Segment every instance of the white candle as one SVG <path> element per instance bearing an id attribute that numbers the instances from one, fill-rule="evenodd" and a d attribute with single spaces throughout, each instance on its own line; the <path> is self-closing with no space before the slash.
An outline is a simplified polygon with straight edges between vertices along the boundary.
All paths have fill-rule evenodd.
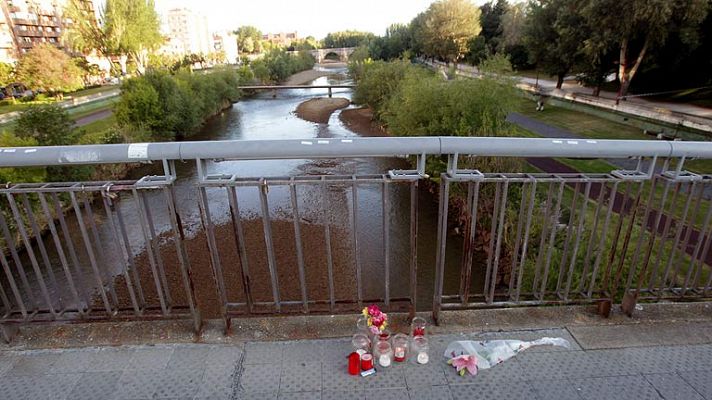
<path id="1" fill-rule="evenodd" d="M 425 352 L 419 352 L 417 356 L 417 362 L 420 364 L 427 364 L 429 360 L 429 357 L 427 353 Z"/>
<path id="2" fill-rule="evenodd" d="M 390 357 L 386 354 L 382 354 L 384 355 L 380 355 L 379 360 L 379 365 L 381 365 L 383 367 L 389 367 L 391 363 Z"/>

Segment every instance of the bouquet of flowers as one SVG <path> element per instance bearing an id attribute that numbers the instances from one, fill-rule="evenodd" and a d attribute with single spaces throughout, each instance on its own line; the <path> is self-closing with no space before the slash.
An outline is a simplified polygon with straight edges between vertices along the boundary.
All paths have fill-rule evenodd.
<path id="1" fill-rule="evenodd" d="M 366 307 L 362 310 L 362 314 L 367 318 L 368 327 L 372 334 L 376 335 L 383 331 L 386 327 L 388 318 L 387 314 L 382 312 L 377 305 L 373 305 Z"/>

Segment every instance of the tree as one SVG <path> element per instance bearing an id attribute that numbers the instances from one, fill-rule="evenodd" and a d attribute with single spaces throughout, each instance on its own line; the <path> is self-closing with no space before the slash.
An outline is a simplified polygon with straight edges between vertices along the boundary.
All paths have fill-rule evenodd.
<path id="1" fill-rule="evenodd" d="M 678 27 L 696 27 L 704 20 L 708 7 L 708 0 L 587 0 L 581 10 L 592 29 L 591 41 L 599 43 L 598 47 L 615 46 L 618 51 L 619 98 L 627 94 L 632 80 L 651 49 L 665 43 L 671 31 Z"/>
<path id="2" fill-rule="evenodd" d="M 234 32 L 237 37 L 239 52 L 249 54 L 259 53 L 263 50 L 260 45 L 262 40 L 262 32 L 253 26 L 242 26 Z"/>
<path id="3" fill-rule="evenodd" d="M 18 119 L 13 133 L 19 138 L 25 140 L 34 140 L 40 146 L 54 146 L 76 144 L 77 132 L 73 129 L 74 123 L 66 110 L 54 104 L 32 106 L 22 113 Z"/>
<path id="4" fill-rule="evenodd" d="M 507 0 L 492 0 L 480 7 L 481 13 L 480 22 L 482 29 L 481 34 L 484 38 L 486 43 L 491 49 L 493 51 L 499 48 L 499 43 L 503 33 L 502 19 L 509 9 L 510 6 Z"/>
<path id="5" fill-rule="evenodd" d="M 0 63 L 0 86 L 5 86 L 10 83 L 14 82 L 14 77 L 15 69 L 13 65 L 8 63 Z"/>
<path id="6" fill-rule="evenodd" d="M 363 45 L 368 45 L 375 37 L 374 33 L 349 30 L 336 32 L 328 33 L 322 42 L 324 48 L 333 48 L 356 47 Z"/>
<path id="7" fill-rule="evenodd" d="M 79 0 L 70 0 L 65 12 L 67 17 L 73 21 L 68 30 L 66 36 L 68 42 L 73 49 L 85 52 L 95 50 L 107 58 L 118 57 L 120 61 L 122 73 L 126 73 L 126 58 L 130 58 L 136 66 L 138 73 L 143 74 L 148 66 L 149 54 L 162 44 L 165 40 L 160 33 L 160 23 L 153 0 L 106 0 L 100 11 L 99 19 L 95 18 L 94 10 L 83 1 Z"/>
<path id="8" fill-rule="evenodd" d="M 430 5 L 425 14 L 423 29 L 424 49 L 426 54 L 439 57 L 449 62 L 459 60 L 467 51 L 469 41 L 480 33 L 480 10 L 467 0 L 440 0 Z"/>
<path id="9" fill-rule="evenodd" d="M 582 44 L 585 39 L 586 30 L 581 28 L 585 25 L 585 21 L 578 11 L 575 3 L 568 0 L 534 0 L 529 2 L 529 13 L 525 29 L 525 42 L 529 51 L 531 61 L 547 73 L 557 76 L 557 88 L 562 88 L 564 78 L 582 57 Z"/>
<path id="10" fill-rule="evenodd" d="M 67 54 L 53 46 L 48 44 L 41 44 L 36 46 L 28 52 L 18 61 L 15 74 L 17 79 L 33 89 L 41 89 L 59 95 L 63 92 L 68 91 L 72 91 L 83 87 L 83 72 Z"/>

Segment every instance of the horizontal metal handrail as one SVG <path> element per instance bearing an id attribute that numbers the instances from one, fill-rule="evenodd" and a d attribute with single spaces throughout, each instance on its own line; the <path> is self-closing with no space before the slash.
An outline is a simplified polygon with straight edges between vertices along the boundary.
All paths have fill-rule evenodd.
<path id="1" fill-rule="evenodd" d="M 579 158 L 602 157 L 608 158 L 663 157 L 712 158 L 712 142 L 682 142 L 627 140 L 600 140 L 532 138 L 476 137 L 434 137 L 333 138 L 328 139 L 200 141 L 89 145 L 0 148 L 0 167 L 45 166 L 117 163 L 170 160 L 223 159 L 237 160 L 366 157 L 389 157 L 403 155 L 441 155 L 452 154 L 486 156 L 526 157 L 564 157 Z"/>

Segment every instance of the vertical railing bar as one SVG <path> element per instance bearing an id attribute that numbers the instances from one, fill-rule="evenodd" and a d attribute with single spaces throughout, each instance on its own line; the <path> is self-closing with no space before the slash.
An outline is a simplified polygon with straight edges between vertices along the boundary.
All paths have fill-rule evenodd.
<path id="1" fill-rule="evenodd" d="M 388 181 L 386 175 L 383 176 L 382 193 L 382 219 L 383 239 L 384 275 L 385 280 L 384 291 L 384 303 L 387 308 L 390 303 L 390 225 L 389 221 L 390 217 L 389 204 Z"/>
<path id="2" fill-rule="evenodd" d="M 673 261 L 675 260 L 680 238 L 685 227 L 685 222 L 689 213 L 690 206 L 697 184 L 694 180 L 689 186 L 689 190 L 682 215 L 677 226 L 674 240 L 671 247 L 671 251 L 664 271 L 662 280 L 660 283 L 658 297 L 661 297 L 672 266 Z M 689 235 L 686 235 L 682 249 L 683 253 L 685 251 L 685 247 L 689 239 Z M 675 270 L 675 273 L 672 278 L 674 282 L 677 278 L 676 274 L 679 272 L 679 263 Z M 690 220 L 690 228 L 686 230 L 688 234 L 691 232 L 694 222 Z M 672 209 L 669 218 L 674 218 L 674 212 Z M 696 209 L 700 206 L 698 201 Z M 700 200 L 702 195 L 700 191 Z M 692 216 L 696 215 L 696 211 Z"/>
<path id="3" fill-rule="evenodd" d="M 32 306 L 36 309 L 40 306 L 30 286 L 22 263 L 17 252 L 16 244 L 6 222 L 4 215 L 0 211 L 0 227 L 1 227 L 9 250 L 12 258 L 18 271 L 18 274 Z"/>
<path id="4" fill-rule="evenodd" d="M 28 195 L 24 192 L 21 196 L 21 200 L 27 217 L 39 250 L 40 255 L 48 275 L 50 284 L 57 290 L 59 307 L 61 309 L 63 308 L 63 304 L 61 295 L 59 292 L 59 286 L 50 261 L 48 255 L 42 234 L 29 201 Z"/>
<path id="5" fill-rule="evenodd" d="M 150 239 L 150 245 L 155 253 L 155 258 L 165 295 L 167 306 L 170 310 L 173 304 L 170 287 L 168 283 L 160 247 L 159 239 L 156 233 L 155 227 L 151 210 L 147 203 L 146 192 L 142 190 L 138 192 L 141 207 L 143 208 L 148 226 L 148 231 Z"/>
<path id="6" fill-rule="evenodd" d="M 566 269 L 565 266 L 567 262 L 568 258 L 572 232 L 573 232 L 576 218 L 576 208 L 579 195 L 580 197 L 581 183 L 576 181 L 574 192 L 571 203 L 569 217 L 566 228 L 566 233 L 562 255 L 559 262 L 557 282 L 555 292 L 559 296 L 561 295 L 560 291 Z M 586 199 L 583 200 L 585 205 Z M 556 221 L 558 226 L 559 221 Z"/>
<path id="7" fill-rule="evenodd" d="M 103 260 L 107 259 L 97 230 L 91 205 L 88 200 L 88 194 L 84 194 L 83 199 L 84 209 L 87 214 L 87 220 L 96 246 L 99 259 Z M 118 298 L 116 294 L 112 277 L 109 273 L 106 273 L 107 283 L 109 289 L 109 293 L 114 304 L 118 306 Z M 105 265 L 102 263 L 98 265 Z M 105 270 L 100 272 L 106 272 Z"/>
<path id="8" fill-rule="evenodd" d="M 584 223 L 586 219 L 586 213 L 588 206 L 591 187 L 591 183 L 587 181 L 579 216 L 579 225 L 575 235 L 574 247 L 571 255 L 571 259 L 568 271 L 565 291 L 564 296 L 564 301 L 569 301 L 569 295 L 572 283 L 573 274 L 575 266 L 581 239 L 584 228 Z M 583 274 L 581 279 L 584 279 Z"/>
<path id="9" fill-rule="evenodd" d="M 299 211 L 298 207 L 297 194 L 294 178 L 291 178 L 291 182 L 289 186 L 290 190 L 290 195 L 292 210 L 296 252 L 300 285 L 303 305 L 303 313 L 309 313 L 308 304 L 307 287 L 303 254 L 301 232 Z"/>
<path id="10" fill-rule="evenodd" d="M 352 175 L 352 209 L 350 215 L 352 231 L 352 241 L 357 282 L 357 293 L 359 310 L 363 307 L 362 280 L 362 274 L 360 260 L 360 254 L 358 238 L 358 225 L 357 216 L 358 204 L 357 185 L 356 176 Z M 328 249 L 330 255 L 330 245 Z"/>
<path id="11" fill-rule="evenodd" d="M 553 229 L 551 224 L 549 222 L 550 216 L 552 209 L 551 202 L 552 204 L 553 189 L 556 183 L 552 182 L 548 185 L 547 196 L 545 204 L 542 227 L 542 231 L 540 234 L 540 238 L 535 266 L 535 272 L 532 284 L 532 291 L 535 296 L 536 294 L 539 280 L 541 273 L 541 267 L 543 258 L 545 253 L 544 248 L 548 234 L 548 229 Z"/>
<path id="12" fill-rule="evenodd" d="M 600 220 L 599 215 L 604 201 L 606 189 L 607 189 L 606 185 L 604 182 L 595 184 L 599 186 L 599 194 L 596 201 L 596 205 L 594 209 L 593 222 L 588 242 L 586 246 L 586 253 L 584 257 L 584 262 L 582 274 L 578 284 L 577 291 L 579 292 L 583 292 L 586 285 L 587 276 L 591 265 L 591 256 L 596 238 L 596 233 L 597 233 Z M 605 232 L 601 233 L 605 235 Z"/>
<path id="13" fill-rule="evenodd" d="M 211 263 L 211 267 L 216 290 L 219 298 L 221 315 L 225 324 L 225 330 L 229 332 L 231 319 L 228 316 L 227 306 L 228 302 L 222 267 L 218 252 L 214 231 L 214 227 L 209 207 L 209 201 L 205 186 L 200 186 L 198 191 L 199 197 L 198 205 L 200 210 L 201 222 L 206 235 L 206 240 Z M 203 179 L 202 166 L 203 160 L 198 159 L 196 162 L 199 173 L 200 179 Z"/>
<path id="14" fill-rule="evenodd" d="M 447 237 L 447 219 L 449 200 L 449 181 L 444 173 L 440 175 L 441 183 L 439 193 L 439 206 L 437 236 L 436 259 L 435 288 L 434 293 L 432 316 L 437 325 L 439 319 L 439 313 L 441 308 L 443 289 L 444 278 L 445 256 Z"/>
<path id="15" fill-rule="evenodd" d="M 694 271 L 695 275 L 692 286 L 694 289 L 699 283 L 699 277 L 704 264 L 704 256 L 701 256 L 700 251 L 703 247 L 703 243 L 705 243 L 703 253 L 704 255 L 708 250 L 710 240 L 712 233 L 712 229 L 710 229 L 710 222 L 712 219 L 712 207 L 708 207 L 700 233 L 700 234 L 691 258 L 685 283 L 679 297 L 683 297 L 688 287 L 689 281 L 691 277 L 691 272 Z M 702 190 L 704 194 L 704 185 L 702 185 Z M 698 269 L 694 266 L 699 264 Z M 698 263 L 698 258 L 700 262 Z"/>
<path id="16" fill-rule="evenodd" d="M 89 295 L 82 279 L 83 275 L 80 267 L 81 265 L 77 256 L 76 250 L 69 231 L 59 197 L 57 193 L 51 193 L 53 207 L 61 228 L 63 238 L 69 254 L 77 281 L 81 283 L 78 286 L 78 293 L 85 303 L 84 305 L 86 309 L 91 308 L 89 302 Z"/>
<path id="17" fill-rule="evenodd" d="M 473 220 L 471 211 L 472 207 L 474 182 L 468 182 L 467 186 L 466 209 L 467 210 L 464 234 L 463 249 L 461 260 L 460 287 L 459 290 L 460 300 L 462 305 L 466 304 L 468 300 L 465 294 L 465 287 L 469 279 L 467 272 L 467 266 L 468 260 L 472 255 L 472 243 L 469 239 L 473 228 Z"/>
<path id="18" fill-rule="evenodd" d="M 226 188 L 231 212 L 232 224 L 233 225 L 236 248 L 241 267 L 241 280 L 243 291 L 244 292 L 249 313 L 254 313 L 254 308 L 251 290 L 251 283 L 244 232 L 241 221 L 240 210 L 237 195 L 237 187 L 227 186 Z M 218 277 L 222 280 L 222 276 Z"/>
<path id="19" fill-rule="evenodd" d="M 83 242 L 89 258 L 90 263 L 102 301 L 108 314 L 113 314 L 113 310 L 106 293 L 103 280 L 98 269 L 96 256 L 88 234 L 85 227 L 84 218 L 82 214 L 81 208 L 77 199 L 75 192 L 69 192 L 71 201 L 80 230 Z"/>
<path id="20" fill-rule="evenodd" d="M 685 254 L 688 248 L 690 237 L 691 239 L 691 234 L 694 229 L 695 218 L 699 213 L 704 194 L 704 182 L 698 186 L 700 187 L 700 192 L 695 205 L 694 210 L 690 218 L 689 225 L 684 229 L 686 230 L 684 242 L 680 249 L 683 255 Z M 685 277 L 684 284 L 680 292 L 684 294 L 687 289 L 690 277 L 693 271 L 692 270 L 688 270 Z M 677 282 L 677 277 L 681 269 L 682 262 L 679 262 L 676 267 L 673 276 L 674 282 Z M 700 231 L 700 235 L 703 235 L 706 228 L 704 225 Z M 702 240 L 703 236 L 699 238 L 698 243 Z M 690 190 L 690 195 L 692 195 L 692 190 Z M 694 256 L 690 259 L 694 260 Z M 682 261 L 684 262 L 684 257 Z"/>
<path id="21" fill-rule="evenodd" d="M 159 300 L 162 312 L 165 316 L 169 314 L 169 309 L 164 298 L 164 292 L 161 286 L 161 280 L 157 270 L 155 256 L 153 250 L 153 248 L 147 226 L 143 207 L 136 189 L 132 189 L 132 195 L 136 209 L 138 213 L 141 229 L 145 245 L 145 251 L 148 257 L 149 263 L 153 277 L 154 283 Z"/>
<path id="22" fill-rule="evenodd" d="M 591 275 L 591 279 L 586 298 L 590 299 L 593 293 L 600 264 L 601 258 L 604 252 L 604 248 L 606 240 L 608 228 L 610 221 L 617 194 L 617 191 L 620 181 L 615 181 L 612 188 L 610 189 L 609 202 L 608 207 L 602 228 L 596 252 L 596 256 Z"/>
<path id="23" fill-rule="evenodd" d="M 48 227 L 50 231 L 61 264 L 68 283 L 69 288 L 76 303 L 77 311 L 83 315 L 83 309 L 75 283 L 71 273 L 66 255 L 58 234 L 55 223 L 44 194 L 38 191 L 38 196 L 42 210 L 46 218 Z"/>
<path id="24" fill-rule="evenodd" d="M 169 219 L 174 236 L 174 241 L 182 279 L 190 312 L 194 323 L 194 330 L 198 332 L 202 324 L 200 314 L 197 308 L 197 301 L 192 276 L 192 270 L 185 246 L 185 239 L 180 217 L 177 210 L 175 199 L 174 188 L 172 185 L 168 187 L 164 187 L 164 192 L 167 202 Z"/>
<path id="25" fill-rule="evenodd" d="M 411 273 L 410 280 L 411 313 L 412 316 L 417 310 L 417 261 L 418 221 L 418 198 L 419 194 L 418 189 L 419 183 L 417 179 L 411 182 L 411 195 L 410 230 L 410 247 L 411 251 L 410 268 Z"/>
<path id="26" fill-rule="evenodd" d="M 510 299 L 512 298 L 515 281 L 515 277 L 517 276 L 517 264 L 522 237 L 523 228 L 527 203 L 525 200 L 525 195 L 527 186 L 527 182 L 523 182 L 521 187 L 520 208 L 518 216 L 514 249 L 512 252 L 512 259 L 510 269 L 510 278 L 508 286 L 507 295 Z"/>
<path id="27" fill-rule="evenodd" d="M 653 249 L 655 245 L 655 239 L 659 229 L 662 218 L 665 214 L 667 196 L 671 181 L 667 180 L 659 210 L 657 212 L 655 225 L 653 227 L 644 266 L 647 273 L 647 266 Z M 656 259 L 649 283 L 648 290 L 652 290 L 657 277 L 660 265 L 660 261 L 671 225 L 674 216 L 672 215 L 666 218 L 657 252 L 658 257 Z M 680 184 L 676 184 L 671 201 L 671 210 L 675 207 L 680 188 Z M 642 282 L 645 276 L 644 274 L 639 277 L 638 290 L 642 287 Z M 645 230 L 645 225 L 641 231 L 641 238 Z M 646 218 L 644 224 L 647 224 L 647 213 Z"/>
<path id="28" fill-rule="evenodd" d="M 39 283 L 41 291 L 51 314 L 55 316 L 58 315 L 51 298 L 49 294 L 48 288 L 45 282 L 30 240 L 26 230 L 21 216 L 13 195 L 10 193 L 6 193 L 7 198 L 13 215 L 17 225 L 18 232 L 25 246 L 25 250 L 29 257 L 32 266 Z"/>
<path id="29" fill-rule="evenodd" d="M 628 181 L 625 191 L 622 198 L 620 211 L 618 214 L 618 222 L 616 225 L 614 236 L 612 242 L 612 248 L 608 259 L 607 268 L 605 269 L 602 286 L 611 290 L 611 295 L 613 298 L 615 290 L 612 289 L 610 280 L 613 276 L 613 266 L 616 256 L 616 252 L 618 245 L 618 240 L 623 227 L 624 221 L 628 210 L 627 203 L 632 190 L 632 182 Z M 618 196 L 617 188 L 611 193 L 613 204 Z M 615 183 L 618 184 L 620 180 Z"/>
<path id="30" fill-rule="evenodd" d="M 130 272 L 133 277 L 133 285 L 138 298 L 139 308 L 139 314 L 143 313 L 143 309 L 146 305 L 146 302 L 137 266 L 135 265 L 134 258 L 135 258 L 133 253 L 126 229 L 122 211 L 120 206 L 115 208 L 115 212 L 123 244 L 127 257 L 127 261 Z"/>
<path id="31" fill-rule="evenodd" d="M 130 267 L 130 256 L 126 254 L 113 219 L 108 189 L 101 192 L 102 201 L 108 224 L 115 243 L 124 259 L 125 265 L 122 272 L 133 308 L 136 315 L 140 315 L 141 309 L 137 301 L 129 271 Z"/>
<path id="32" fill-rule="evenodd" d="M 263 230 L 267 255 L 268 265 L 272 287 L 272 292 L 277 314 L 281 312 L 281 302 L 279 290 L 279 281 L 274 250 L 271 221 L 267 196 L 268 186 L 265 179 L 261 177 L 259 190 L 260 196 L 260 202 L 262 214 Z"/>
<path id="33" fill-rule="evenodd" d="M 623 247 L 621 251 L 620 258 L 618 265 L 614 290 L 610 293 L 616 293 L 623 269 L 625 259 L 633 230 L 635 226 L 635 220 L 640 202 L 644 189 L 645 182 L 641 180 L 635 200 L 631 208 L 632 210 L 631 216 L 623 243 Z M 634 264 L 631 264 L 631 268 L 634 268 Z M 629 286 L 625 289 L 628 290 Z"/>
<path id="34" fill-rule="evenodd" d="M 465 305 L 469 300 L 471 285 L 472 267 L 476 236 L 477 224 L 477 215 L 479 199 L 480 183 L 478 180 L 474 185 L 469 211 L 470 215 L 470 219 L 467 242 L 467 255 L 465 269 L 465 273 L 462 277 L 462 304 Z"/>
<path id="35" fill-rule="evenodd" d="M 536 179 L 531 179 L 529 205 L 525 225 L 524 240 L 523 242 L 517 279 L 515 296 L 514 301 L 519 302 L 523 277 L 527 255 L 529 234 L 530 230 L 534 207 L 536 200 L 537 183 Z"/>
<path id="36" fill-rule="evenodd" d="M 497 225 L 499 210 L 499 205 L 501 201 L 501 182 L 496 182 L 495 196 L 491 220 L 491 224 L 489 240 L 490 240 L 486 264 L 486 269 L 485 280 L 483 288 L 483 294 L 486 299 L 490 285 L 490 279 L 493 279 L 491 272 L 493 258 L 495 245 L 495 235 L 497 231 Z M 447 225 L 445 225 L 445 230 L 447 229 Z"/>
<path id="37" fill-rule="evenodd" d="M 331 239 L 329 215 L 325 211 L 324 216 L 324 230 L 325 240 L 328 282 L 330 305 L 330 311 L 334 313 L 335 303 L 335 291 L 334 286 L 333 263 L 331 243 Z M 328 202 L 328 187 L 326 181 L 325 176 L 321 176 L 322 202 L 323 200 L 322 210 L 326 211 L 331 208 L 327 206 Z M 360 281 L 360 270 L 357 270 L 357 287 L 359 291 L 359 303 L 361 303 Z M 355 206 L 355 200 L 354 202 L 354 208 Z"/>
<path id="38" fill-rule="evenodd" d="M 10 266 L 6 257 L 4 251 L 0 251 L 0 264 L 1 264 L 11 288 L 12 291 L 23 318 L 27 318 L 27 309 L 22 298 L 21 293 L 13 276 Z M 2 222 L 4 225 L 4 218 Z M 2 218 L 1 214 L 0 218 Z"/>
<path id="39" fill-rule="evenodd" d="M 1 315 L 0 316 L 0 320 L 4 319 L 8 316 L 13 313 L 13 307 L 2 284 L 0 282 L 0 299 L 2 300 L 2 304 L 4 308 L 5 313 Z"/>
<path id="40" fill-rule="evenodd" d="M 493 269 L 490 282 L 490 289 L 488 299 L 489 303 L 493 302 L 497 280 L 497 275 L 499 266 L 501 246 L 504 226 L 504 221 L 506 213 L 506 206 L 507 202 L 509 181 L 505 180 L 503 184 L 500 209 L 499 212 L 499 218 L 496 247 L 495 251 Z"/>
<path id="41" fill-rule="evenodd" d="M 553 214 L 554 222 L 548 220 L 544 223 L 553 225 L 550 231 L 546 257 L 546 261 L 543 268 L 543 276 L 540 288 L 539 300 L 543 301 L 546 294 L 546 287 L 548 283 L 549 267 L 550 267 L 551 259 L 557 231 L 559 212 L 560 214 L 562 200 L 565 186 L 565 181 L 562 180 L 559 185 L 559 190 L 554 212 Z"/>

